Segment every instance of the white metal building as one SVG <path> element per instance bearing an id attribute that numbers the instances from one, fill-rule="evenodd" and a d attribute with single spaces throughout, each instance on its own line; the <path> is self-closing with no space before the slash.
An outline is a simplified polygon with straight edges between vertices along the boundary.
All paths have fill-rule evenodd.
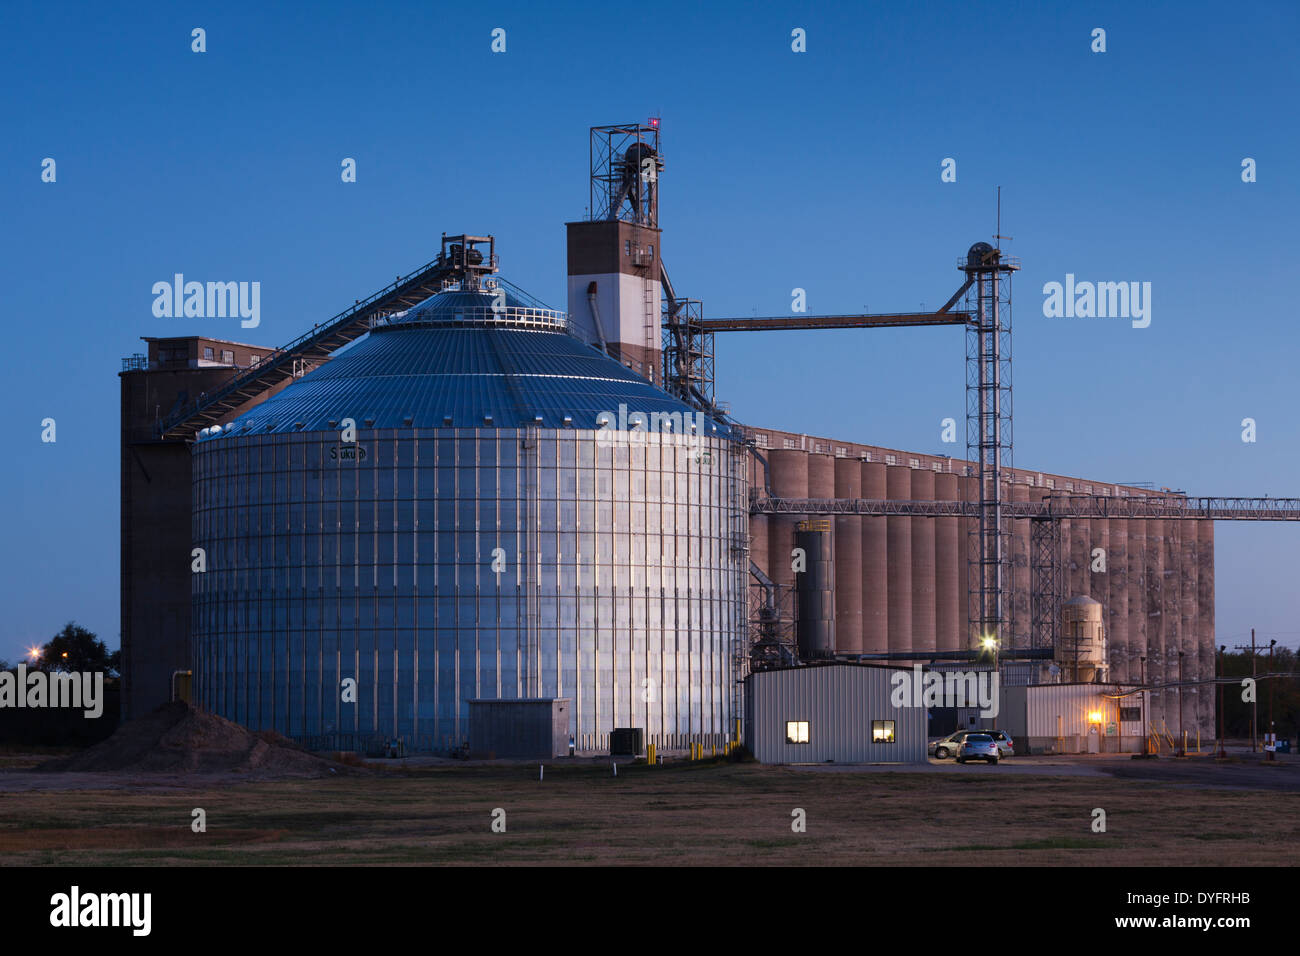
<path id="1" fill-rule="evenodd" d="M 758 761 L 770 764 L 821 763 L 926 763 L 927 712 L 924 706 L 895 707 L 890 699 L 897 667 L 845 662 L 830 662 L 754 672 L 745 681 L 745 742 Z"/>
<path id="2" fill-rule="evenodd" d="M 1003 687 L 1001 709 L 995 724 L 1015 739 L 1018 752 L 1022 752 L 1022 742 L 1027 743 L 1029 753 L 1138 753 L 1142 751 L 1151 715 L 1149 692 L 1136 690 L 1138 685 L 1083 683 L 1055 683 Z M 1170 735 L 1177 735 L 1177 728 L 1169 728 Z"/>

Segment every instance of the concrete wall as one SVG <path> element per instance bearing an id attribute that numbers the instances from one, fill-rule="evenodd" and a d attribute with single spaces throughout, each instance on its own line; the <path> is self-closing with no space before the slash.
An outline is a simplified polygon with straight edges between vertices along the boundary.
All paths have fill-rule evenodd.
<path id="1" fill-rule="evenodd" d="M 1066 599 L 1084 594 L 1102 603 L 1112 681 L 1177 682 L 1180 650 L 1186 680 L 1212 678 L 1214 661 L 1213 522 L 1087 519 L 1061 522 L 1059 565 Z M 845 515 L 834 517 L 836 573 L 836 645 L 838 654 L 959 651 L 969 648 L 967 566 L 973 520 Z M 760 450 L 773 462 L 774 492 L 778 497 L 971 500 L 977 488 L 960 460 L 752 428 Z M 1030 522 L 1010 520 L 1006 647 L 1028 647 L 1032 632 Z M 1010 468 L 1003 491 L 1007 501 L 1035 501 L 1050 493 L 1144 496 L 1147 490 Z M 1153 694 L 1148 717 L 1160 730 L 1213 733 L 1214 695 L 1184 688 L 1181 713 L 1177 689 Z M 781 585 L 794 586 L 788 559 L 796 517 L 775 515 L 755 521 L 754 561 Z M 833 488 L 827 480 L 827 461 L 833 461 Z M 1104 571 L 1093 552 L 1105 552 Z"/>

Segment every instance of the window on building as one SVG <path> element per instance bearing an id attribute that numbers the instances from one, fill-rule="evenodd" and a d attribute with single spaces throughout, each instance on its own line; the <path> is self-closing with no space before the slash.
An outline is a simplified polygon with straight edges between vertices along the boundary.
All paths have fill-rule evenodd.
<path id="1" fill-rule="evenodd" d="M 797 447 L 797 443 L 795 439 L 791 438 L 784 438 L 784 448 L 789 449 L 793 449 Z"/>
<path id="2" fill-rule="evenodd" d="M 654 244 L 648 244 L 647 249 L 648 257 L 651 261 L 654 259 Z"/>
<path id="3" fill-rule="evenodd" d="M 895 743 L 895 721 L 891 720 L 872 720 L 872 743 Z"/>
<path id="4" fill-rule="evenodd" d="M 887 465 L 896 465 L 896 456 L 892 455 L 886 455 L 885 460 Z"/>
<path id="5" fill-rule="evenodd" d="M 250 355 L 250 367 L 258 365 L 260 361 L 260 356 L 255 354 Z"/>
<path id="6" fill-rule="evenodd" d="M 756 433 L 755 438 L 756 447 L 764 448 L 768 448 L 768 436 L 763 433 Z"/>
<path id="7" fill-rule="evenodd" d="M 1054 479 L 1049 478 L 1045 480 L 1045 486 L 1050 489 L 1054 489 L 1055 487 Z"/>
<path id="8" fill-rule="evenodd" d="M 1126 722 L 1139 722 L 1141 719 L 1141 707 L 1120 707 L 1120 720 Z"/>
<path id="9" fill-rule="evenodd" d="M 204 359 L 209 361 L 214 359 L 214 347 L 204 347 Z"/>
<path id="10" fill-rule="evenodd" d="M 1065 490 L 1070 492 L 1074 491 L 1073 483 L 1068 481 L 1065 485 Z"/>
<path id="11" fill-rule="evenodd" d="M 221 360 L 223 364 L 227 364 L 234 365 L 234 354 L 233 350 L 222 350 L 221 355 L 222 356 Z"/>
<path id="12" fill-rule="evenodd" d="M 909 461 L 909 467 L 914 468 L 914 469 L 919 467 L 919 460 L 915 458 L 911 458 Z"/>
<path id="13" fill-rule="evenodd" d="M 809 743 L 809 721 L 786 721 L 786 743 L 791 744 L 805 744 Z"/>
<path id="14" fill-rule="evenodd" d="M 847 457 L 847 453 L 848 449 L 842 446 L 837 446 L 836 455 L 838 457 Z"/>
<path id="15" fill-rule="evenodd" d="M 625 255 L 630 257 L 631 253 L 631 240 L 627 239 L 625 242 Z"/>

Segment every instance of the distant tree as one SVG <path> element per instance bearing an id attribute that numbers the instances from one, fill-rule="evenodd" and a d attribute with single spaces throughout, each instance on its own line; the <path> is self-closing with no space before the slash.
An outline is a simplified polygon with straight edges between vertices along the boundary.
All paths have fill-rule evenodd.
<path id="1" fill-rule="evenodd" d="M 44 669 L 53 671 L 86 672 L 101 671 L 109 675 L 117 675 L 121 652 L 109 653 L 105 644 L 93 633 L 73 622 L 68 622 L 60 632 L 42 648 L 40 660 Z"/>

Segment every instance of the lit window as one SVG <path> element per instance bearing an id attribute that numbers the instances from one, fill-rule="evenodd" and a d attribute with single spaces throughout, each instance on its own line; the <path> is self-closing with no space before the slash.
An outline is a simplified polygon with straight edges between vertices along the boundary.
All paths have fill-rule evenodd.
<path id="1" fill-rule="evenodd" d="M 791 744 L 805 744 L 809 743 L 809 722 L 805 721 L 786 721 L 786 743 Z"/>
<path id="2" fill-rule="evenodd" d="M 872 720 L 872 743 L 895 743 L 895 721 L 891 720 Z"/>

